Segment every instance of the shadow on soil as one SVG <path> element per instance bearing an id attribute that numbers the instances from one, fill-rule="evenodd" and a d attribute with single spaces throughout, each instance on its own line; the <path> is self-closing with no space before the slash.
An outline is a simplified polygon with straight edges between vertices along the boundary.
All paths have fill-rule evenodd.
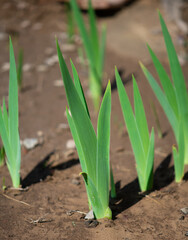
<path id="1" fill-rule="evenodd" d="M 171 154 L 169 154 L 162 162 L 158 167 L 155 172 L 154 175 L 154 180 L 153 189 L 150 191 L 146 193 L 140 194 L 140 190 L 138 180 L 138 178 L 128 184 L 122 188 L 120 188 L 120 182 L 116 183 L 117 197 L 114 201 L 114 199 L 111 200 L 111 208 L 113 211 L 113 218 L 115 219 L 118 214 L 119 214 L 128 208 L 129 208 L 138 202 L 143 198 L 145 197 L 145 194 L 148 194 L 153 191 L 158 190 L 169 185 L 174 179 L 174 167 L 169 167 L 171 160 Z M 188 172 L 187 174 L 186 173 L 188 179 Z"/>
<path id="2" fill-rule="evenodd" d="M 37 183 L 41 181 L 44 181 L 48 176 L 52 176 L 55 169 L 56 170 L 64 170 L 73 166 L 79 163 L 79 160 L 77 159 L 72 159 L 62 163 L 54 167 L 51 167 L 51 164 L 49 164 L 50 157 L 55 153 L 54 151 L 50 153 L 41 161 L 35 167 L 22 181 L 22 187 L 24 188 Z"/>
<path id="3" fill-rule="evenodd" d="M 123 69 L 118 69 L 118 71 L 124 85 L 129 83 L 132 82 L 132 74 L 127 75 L 125 78 L 124 74 L 125 76 L 125 70 Z M 112 80 L 111 83 L 111 90 L 113 91 L 117 89 L 117 87 L 115 75 L 114 75 Z M 104 95 L 106 88 L 106 87 L 102 90 L 102 94 Z M 134 73 L 133 75 L 135 76 Z"/>

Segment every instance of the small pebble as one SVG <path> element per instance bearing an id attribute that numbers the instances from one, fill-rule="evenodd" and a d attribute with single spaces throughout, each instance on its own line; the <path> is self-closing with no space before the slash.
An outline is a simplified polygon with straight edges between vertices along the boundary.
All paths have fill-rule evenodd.
<path id="1" fill-rule="evenodd" d="M 185 236 L 188 236 L 188 230 L 185 234 Z"/>
<path id="2" fill-rule="evenodd" d="M 93 220 L 94 219 L 94 215 L 93 210 L 91 210 L 86 214 L 85 219 L 86 220 Z"/>
<path id="3" fill-rule="evenodd" d="M 9 70 L 10 66 L 9 62 L 6 62 L 2 65 L 1 70 L 3 72 L 5 72 Z"/>
<path id="4" fill-rule="evenodd" d="M 40 65 L 36 67 L 36 70 L 39 72 L 44 72 L 49 68 L 45 65 Z"/>
<path id="5" fill-rule="evenodd" d="M 63 87 L 64 86 L 63 81 L 64 80 L 59 79 L 57 80 L 55 80 L 53 85 L 56 87 Z"/>
<path id="6" fill-rule="evenodd" d="M 78 186 L 79 184 L 80 186 L 80 181 L 77 179 L 72 179 L 71 183 Z"/>
<path id="7" fill-rule="evenodd" d="M 184 220 L 185 218 L 185 216 L 182 216 L 178 219 L 180 220 Z"/>
<path id="8" fill-rule="evenodd" d="M 188 207 L 184 207 L 186 208 L 182 208 L 181 211 L 183 213 L 186 215 L 188 214 Z"/>
<path id="9" fill-rule="evenodd" d="M 23 145 L 27 150 L 31 150 L 32 149 L 38 145 L 38 139 L 34 138 L 28 138 L 24 139 L 22 142 L 21 140 L 21 145 Z"/>
<path id="10" fill-rule="evenodd" d="M 94 228 L 98 226 L 99 222 L 96 220 L 87 220 L 89 221 L 85 221 L 85 226 L 88 228 Z"/>
<path id="11" fill-rule="evenodd" d="M 33 66 L 32 65 L 32 64 L 27 63 L 23 65 L 23 72 L 27 72 L 31 70 Z"/>
<path id="12" fill-rule="evenodd" d="M 21 22 L 20 27 L 24 29 L 30 26 L 31 24 L 32 23 L 28 20 L 25 20 Z"/>
<path id="13" fill-rule="evenodd" d="M 7 34 L 3 32 L 0 32 L 0 41 L 5 40 L 7 38 Z"/>
<path id="14" fill-rule="evenodd" d="M 18 9 L 23 10 L 27 8 L 28 4 L 27 2 L 21 1 L 19 3 L 18 1 L 17 7 Z"/>
<path id="15" fill-rule="evenodd" d="M 66 146 L 67 149 L 74 149 L 75 147 L 75 143 L 73 139 L 71 139 L 67 141 Z"/>
<path id="16" fill-rule="evenodd" d="M 57 128 L 59 130 L 65 129 L 69 129 L 69 125 L 65 123 L 60 123 Z"/>
<path id="17" fill-rule="evenodd" d="M 39 137 L 43 137 L 44 135 L 44 133 L 40 130 L 38 131 L 37 132 L 37 136 Z"/>
<path id="18" fill-rule="evenodd" d="M 64 52 L 70 52 L 75 51 L 76 48 L 75 45 L 71 44 L 63 44 L 62 49 Z"/>
<path id="19" fill-rule="evenodd" d="M 56 63 L 58 63 L 58 57 L 56 53 L 55 55 L 54 55 L 50 57 L 45 60 L 45 64 L 49 66 L 52 66 Z"/>

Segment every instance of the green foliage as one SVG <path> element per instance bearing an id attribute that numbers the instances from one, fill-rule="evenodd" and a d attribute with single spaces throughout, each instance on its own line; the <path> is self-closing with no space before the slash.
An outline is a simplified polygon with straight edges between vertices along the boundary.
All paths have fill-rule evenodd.
<path id="1" fill-rule="evenodd" d="M 24 50 L 20 49 L 18 59 L 17 75 L 18 86 L 21 91 L 22 86 L 22 82 L 23 68 L 23 51 Z"/>
<path id="2" fill-rule="evenodd" d="M 127 128 L 129 136 L 133 150 L 136 162 L 136 167 L 138 175 L 139 184 L 142 191 L 146 191 L 151 189 L 153 184 L 153 172 L 154 150 L 154 129 L 152 129 L 150 138 L 149 136 L 149 132 L 146 118 L 142 101 L 138 87 L 134 77 L 133 78 L 134 102 L 135 116 L 134 114 L 131 105 L 117 69 L 115 69 L 115 73 L 120 102 L 124 118 Z"/>
<path id="3" fill-rule="evenodd" d="M 158 134 L 158 136 L 160 139 L 163 138 L 163 134 L 161 128 L 161 126 L 158 115 L 154 102 L 150 102 L 152 103 L 150 104 L 154 115 L 156 125 Z"/>
<path id="4" fill-rule="evenodd" d="M 184 173 L 184 164 L 188 164 L 188 108 L 188 97 L 184 77 L 181 68 L 174 46 L 167 28 L 165 23 L 160 13 L 159 12 L 159 16 L 164 38 L 168 55 L 171 73 L 172 81 L 170 79 L 167 73 L 157 57 L 149 46 L 148 47 L 152 60 L 156 70 L 159 77 L 162 89 L 157 82 L 151 74 L 143 64 L 140 65 L 149 83 L 162 107 L 172 127 L 176 140 L 178 147 L 178 151 L 174 145 L 173 150 L 175 173 L 176 182 L 180 182 L 182 180 Z"/>
<path id="5" fill-rule="evenodd" d="M 111 218 L 112 216 L 109 206 L 110 171 L 109 150 L 110 152 L 110 126 L 111 104 L 111 91 L 110 82 L 108 85 L 102 101 L 98 117 L 97 136 L 91 122 L 89 112 L 83 91 L 77 72 L 72 62 L 71 61 L 74 83 L 70 75 L 57 41 L 57 49 L 60 67 L 65 88 L 69 109 L 67 107 L 66 113 L 71 132 L 75 142 L 79 157 L 82 170 L 81 176 L 83 176 L 85 183 L 89 201 L 95 214 L 96 218 Z M 111 188 L 115 189 L 114 184 Z"/>
<path id="6" fill-rule="evenodd" d="M 0 133 L 3 144 L 7 158 L 7 164 L 10 175 L 12 180 L 13 186 L 13 187 L 18 188 L 20 184 L 20 175 L 19 170 L 20 172 L 21 154 L 20 141 L 18 127 L 18 88 L 16 68 L 14 53 L 12 43 L 10 38 L 10 61 L 9 82 L 9 103 L 8 108 L 9 112 L 7 112 L 6 103 L 5 105 L 5 101 L 3 98 L 3 109 L 2 111 L 0 107 Z"/>
<path id="7" fill-rule="evenodd" d="M 4 147 L 1 147 L 0 150 L 0 167 L 4 165 L 5 161 L 5 151 Z"/>
<path id="8" fill-rule="evenodd" d="M 71 4 L 74 16 L 79 29 L 80 33 L 88 60 L 89 62 L 89 80 L 90 89 L 95 108 L 98 109 L 101 95 L 102 93 L 102 81 L 103 73 L 104 57 L 105 53 L 106 37 L 106 29 L 104 26 L 102 30 L 101 40 L 99 40 L 96 21 L 95 16 L 95 14 L 91 4 L 91 0 L 89 0 L 89 23 L 90 29 L 87 31 L 83 18 L 76 2 L 76 0 L 71 0 L 70 2 Z"/>

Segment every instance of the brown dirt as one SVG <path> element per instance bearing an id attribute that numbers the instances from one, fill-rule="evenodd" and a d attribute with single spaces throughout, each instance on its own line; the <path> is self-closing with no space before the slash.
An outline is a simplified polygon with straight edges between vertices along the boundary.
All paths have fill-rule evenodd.
<path id="1" fill-rule="evenodd" d="M 118 195 L 117 200 L 110 203 L 113 214 L 113 221 L 100 220 L 99 225 L 93 228 L 84 221 L 82 213 L 66 214 L 71 210 L 88 211 L 87 198 L 83 181 L 79 176 L 80 167 L 76 150 L 72 151 L 72 155 L 67 156 L 66 141 L 72 138 L 69 129 L 58 130 L 58 124 L 67 122 L 64 114 L 67 103 L 64 88 L 54 86 L 54 81 L 61 78 L 58 64 L 49 67 L 43 72 L 38 72 L 36 67 L 44 63 L 48 56 L 46 52 L 51 55 L 56 54 L 54 35 L 58 37 L 64 50 L 67 63 L 71 57 L 75 63 L 86 93 L 87 91 L 87 70 L 77 62 L 77 51 L 68 52 L 61 35 L 66 29 L 64 6 L 55 2 L 48 4 L 39 3 L 34 1 L 27 1 L 27 5 L 23 8 L 17 1 L 1 1 L 0 18 L 0 31 L 6 32 L 7 36 L 1 42 L 0 67 L 8 60 L 8 34 L 13 35 L 13 42 L 16 56 L 21 45 L 24 50 L 24 63 L 32 63 L 32 70 L 24 72 L 24 85 L 23 90 L 19 95 L 20 129 L 21 139 L 33 137 L 37 137 L 37 132 L 42 130 L 44 137 L 44 143 L 29 151 L 22 151 L 21 177 L 23 187 L 27 187 L 25 191 L 20 191 L 9 188 L 5 191 L 0 190 L 0 239 L 13 239 L 17 240 L 36 239 L 73 239 L 130 240 L 145 239 L 177 240 L 188 239 L 185 235 L 188 230 L 188 216 L 183 215 L 179 209 L 187 207 L 188 191 L 188 168 L 186 168 L 184 181 L 179 185 L 174 182 L 173 160 L 171 156 L 171 147 L 175 140 L 169 124 L 163 112 L 146 81 L 135 58 L 120 55 L 108 46 L 105 67 L 104 88 L 109 78 L 113 85 L 112 98 L 111 141 L 111 158 Z M 135 74 L 142 95 L 150 130 L 153 125 L 156 131 L 156 125 L 150 105 L 151 100 L 155 102 L 164 135 L 164 139 L 159 139 L 156 132 L 155 143 L 155 174 L 153 191 L 145 195 L 139 194 L 139 190 L 133 154 L 123 120 L 116 88 L 114 84 L 114 68 L 115 64 L 121 72 L 129 95 L 132 100 L 132 92 L 131 73 Z M 8 71 L 0 72 L 1 80 L 0 97 L 8 95 Z M 2 166 L 0 170 L 0 185 L 2 190 L 4 177 L 6 186 L 11 186 L 11 181 L 6 166 Z M 96 129 L 96 118 L 90 98 L 86 97 L 89 103 L 92 119 Z M 188 77 L 187 64 L 183 68 L 186 79 Z M 24 20 L 29 20 L 25 28 L 21 27 Z M 148 67 L 153 71 L 152 63 L 148 63 Z M 116 19 L 116 14 L 112 19 Z"/>

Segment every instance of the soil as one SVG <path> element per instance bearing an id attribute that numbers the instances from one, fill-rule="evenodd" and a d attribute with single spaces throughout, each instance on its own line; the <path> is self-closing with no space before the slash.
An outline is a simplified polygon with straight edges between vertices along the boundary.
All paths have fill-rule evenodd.
<path id="1" fill-rule="evenodd" d="M 78 60 L 77 49 L 80 45 L 80 40 L 76 36 L 76 44 L 70 45 L 66 38 L 66 18 L 64 5 L 53 1 L 40 1 L 32 0 L 25 2 L 19 1 L 1 0 L 0 17 L 1 46 L 0 63 L 1 68 L 0 77 L 0 98 L 8 95 L 8 72 L 3 65 L 9 61 L 8 40 L 8 35 L 12 36 L 16 57 L 21 46 L 24 52 L 24 60 L 23 87 L 19 94 L 20 136 L 22 140 L 26 138 L 40 138 L 40 144 L 30 151 L 22 148 L 22 161 L 21 166 L 22 190 L 11 189 L 11 181 L 6 165 L 0 168 L 0 240 L 11 239 L 19 240 L 34 239 L 60 239 L 67 240 L 92 239 L 135 240 L 139 239 L 174 240 L 188 239 L 188 215 L 183 214 L 180 209 L 188 206 L 188 167 L 186 166 L 184 180 L 179 184 L 174 183 L 174 171 L 171 150 L 172 146 L 175 142 L 174 136 L 170 126 L 163 112 L 140 69 L 135 53 L 126 55 L 119 53 L 122 46 L 120 40 L 119 51 L 113 48 L 108 35 L 104 80 L 104 89 L 109 78 L 112 84 L 111 151 L 110 155 L 117 189 L 117 199 L 109 202 L 113 213 L 113 220 L 102 220 L 91 222 L 84 220 L 84 213 L 88 212 L 87 197 L 83 180 L 79 175 L 81 170 L 77 153 L 75 149 L 67 149 L 66 144 L 72 137 L 64 114 L 67 103 L 64 88 L 55 86 L 54 81 L 62 79 L 57 60 L 49 66 L 45 61 L 56 55 L 55 36 L 59 39 L 65 58 L 70 68 L 69 57 L 74 61 L 83 85 L 84 91 L 88 94 L 87 66 L 83 66 Z M 132 101 L 132 88 L 131 73 L 135 75 L 142 95 L 150 131 L 153 125 L 156 133 L 155 140 L 155 153 L 154 186 L 152 192 L 141 194 L 139 189 L 134 158 L 122 115 L 114 78 L 114 68 L 116 64 L 122 76 L 127 91 Z M 110 34 L 117 24 L 110 24 L 119 20 L 119 25 L 122 25 L 122 17 L 118 18 L 119 14 L 125 13 L 137 6 L 139 1 L 110 16 L 98 17 L 99 24 L 105 21 L 108 26 Z M 154 116 L 150 106 L 151 102 L 155 104 L 164 137 L 160 140 L 157 135 L 157 129 Z M 92 119 L 95 129 L 97 118 L 89 94 L 86 95 Z M 188 79 L 187 62 L 183 65 L 184 78 Z M 147 67 L 155 74 L 151 61 L 147 60 Z M 121 38 L 121 28 L 116 38 Z M 166 58 L 162 58 L 165 66 L 167 67 Z M 59 127 L 63 122 L 65 127 Z M 4 185 L 8 188 L 2 191 Z M 156 1 L 152 2 L 156 7 Z M 140 53 L 143 51 L 140 45 Z M 129 37 L 132 43 L 133 38 Z M 127 38 L 124 34 L 122 38 Z"/>

